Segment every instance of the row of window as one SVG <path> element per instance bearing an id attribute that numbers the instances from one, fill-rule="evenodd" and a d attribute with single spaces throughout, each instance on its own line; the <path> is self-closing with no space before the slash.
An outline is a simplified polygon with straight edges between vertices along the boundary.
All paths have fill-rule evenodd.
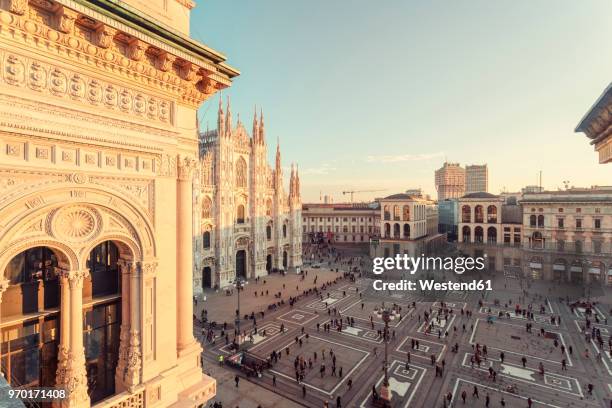
<path id="1" fill-rule="evenodd" d="M 545 215 L 538 215 L 532 214 L 530 217 L 530 227 L 536 227 L 541 228 L 545 226 Z M 592 228 L 597 229 L 601 229 L 601 218 L 594 218 L 593 221 Z M 561 229 L 565 228 L 565 219 L 562 217 L 557 217 L 557 227 Z M 575 228 L 579 229 L 584 227 L 583 219 L 577 218 L 575 221 Z"/>
<path id="2" fill-rule="evenodd" d="M 582 208 L 578 208 L 580 207 L 574 209 L 576 213 L 580 213 L 582 212 Z M 595 208 L 594 211 L 597 214 L 601 213 L 601 209 L 599 208 Z M 564 211 L 564 208 L 558 208 L 558 212 L 561 213 L 565 212 Z M 544 212 L 544 209 L 542 208 L 538 208 L 537 212 Z M 531 208 L 531 212 L 536 212 L 536 208 Z"/>
<path id="3" fill-rule="evenodd" d="M 211 245 L 211 232 L 206 230 L 203 234 L 203 248 L 206 249 L 210 249 Z M 266 238 L 269 242 L 272 238 L 272 227 L 273 226 L 269 225 L 266 228 Z M 287 226 L 286 224 L 282 226 L 282 234 L 283 238 L 287 238 Z"/>
<path id="4" fill-rule="evenodd" d="M 481 205 L 476 205 L 474 208 L 474 223 L 484 223 L 485 216 L 484 207 Z M 487 207 L 486 215 L 487 223 L 497 223 L 497 208 L 494 204 Z M 462 205 L 462 223 L 472 223 L 471 218 L 472 216 L 471 211 L 471 207 L 468 205 Z"/>
<path id="5" fill-rule="evenodd" d="M 303 220 L 304 224 L 310 220 L 304 216 Z M 357 219 L 357 218 L 352 216 L 351 221 L 356 223 Z M 319 222 L 323 222 L 325 217 L 319 217 Z M 332 217 L 327 217 L 327 222 L 332 222 Z M 343 217 L 343 222 L 348 222 L 348 217 Z M 316 222 L 316 217 L 314 217 L 310 219 L 311 222 Z M 367 221 L 372 223 L 372 217 L 368 217 Z M 335 222 L 339 222 L 339 217 L 335 217 Z M 364 217 L 360 217 L 360 222 L 364 222 Z"/>
<path id="6" fill-rule="evenodd" d="M 319 226 L 317 231 L 314 225 L 310 227 L 310 232 L 314 233 L 315 232 L 326 232 L 331 233 L 332 231 L 332 227 L 328 225 L 325 231 L 323 226 Z M 365 230 L 364 226 L 359 226 L 359 231 L 357 231 L 356 225 L 351 227 L 351 232 L 354 234 L 358 232 L 363 234 Z M 348 225 L 342 228 L 342 233 L 348 233 L 349 231 Z M 373 226 L 368 226 L 367 231 L 370 235 L 373 230 Z M 340 227 L 336 225 L 334 233 L 340 233 Z M 309 232 L 307 230 L 307 226 L 303 225 L 303 233 Z"/>

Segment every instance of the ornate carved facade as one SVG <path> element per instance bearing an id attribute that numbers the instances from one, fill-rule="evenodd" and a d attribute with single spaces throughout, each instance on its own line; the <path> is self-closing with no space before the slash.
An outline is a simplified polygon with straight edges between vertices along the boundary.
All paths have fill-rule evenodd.
<path id="1" fill-rule="evenodd" d="M 292 164 L 289 185 L 289 194 L 285 193 L 280 149 L 277 144 L 275 167 L 271 167 L 267 162 L 267 147 L 263 114 L 254 115 L 252 137 L 239 120 L 233 125 L 230 105 L 228 100 L 226 112 L 219 103 L 217 130 L 204 132 L 200 136 L 200 157 L 197 178 L 199 182 L 195 192 L 197 212 L 194 216 L 200 231 L 194 242 L 195 250 L 194 290 L 198 292 L 204 287 L 222 287 L 235 280 L 236 276 L 247 278 L 265 275 L 276 270 L 294 270 L 302 265 L 301 250 L 302 242 L 300 181 L 297 169 Z"/>
<path id="2" fill-rule="evenodd" d="M 193 228 L 193 178 L 198 156 L 198 133 L 195 127 L 197 107 L 218 90 L 228 86 L 239 73 L 224 63 L 225 56 L 187 38 L 192 0 L 127 0 L 120 2 L 97 0 L 94 8 L 89 2 L 68 0 L 0 0 L 0 262 L 1 340 L 4 357 L 1 370 L 11 385 L 58 386 L 68 389 L 69 398 L 56 405 L 66 407 L 145 407 L 199 406 L 215 395 L 216 381 L 202 374 L 199 345 L 193 337 L 192 316 Z M 12 346 L 24 333 L 38 334 L 39 346 L 22 350 Z M 18 360 L 33 361 L 40 367 L 15 367 Z"/>

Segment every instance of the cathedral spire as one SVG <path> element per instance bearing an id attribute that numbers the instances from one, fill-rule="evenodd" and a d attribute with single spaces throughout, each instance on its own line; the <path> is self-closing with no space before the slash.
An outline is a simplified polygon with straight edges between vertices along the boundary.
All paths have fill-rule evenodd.
<path id="1" fill-rule="evenodd" d="M 265 134 L 264 121 L 263 110 L 260 106 L 260 131 L 259 138 L 260 142 L 262 145 L 265 144 Z"/>
<path id="2" fill-rule="evenodd" d="M 254 109 L 253 125 L 253 129 L 252 136 L 254 144 L 258 144 L 259 142 L 259 126 L 257 118 L 257 114 L 256 105 Z"/>
<path id="3" fill-rule="evenodd" d="M 232 128 L 232 121 L 231 106 L 230 97 L 228 94 L 226 113 L 227 111 L 226 118 L 226 125 L 225 123 L 226 134 L 228 137 L 231 136 Z"/>
<path id="4" fill-rule="evenodd" d="M 276 159 L 275 165 L 276 163 L 276 170 L 278 175 L 280 175 L 281 163 L 281 162 L 280 141 L 278 137 L 277 140 Z"/>
<path id="5" fill-rule="evenodd" d="M 225 136 L 225 117 L 222 105 L 222 98 L 220 95 L 219 102 L 218 117 L 217 122 L 217 126 L 218 138 L 221 138 Z"/>

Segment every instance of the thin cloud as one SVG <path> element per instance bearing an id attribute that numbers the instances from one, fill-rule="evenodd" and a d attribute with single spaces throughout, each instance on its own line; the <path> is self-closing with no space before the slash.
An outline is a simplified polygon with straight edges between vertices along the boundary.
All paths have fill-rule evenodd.
<path id="1" fill-rule="evenodd" d="M 318 167 L 316 167 L 308 168 L 299 170 L 300 175 L 327 175 L 336 170 L 336 168 L 329 165 L 329 164 L 325 163 Z"/>
<path id="2" fill-rule="evenodd" d="M 443 152 L 438 152 L 436 153 L 410 154 L 392 155 L 373 155 L 367 156 L 366 160 L 367 162 L 390 163 L 398 162 L 415 161 L 428 160 L 445 156 Z"/>

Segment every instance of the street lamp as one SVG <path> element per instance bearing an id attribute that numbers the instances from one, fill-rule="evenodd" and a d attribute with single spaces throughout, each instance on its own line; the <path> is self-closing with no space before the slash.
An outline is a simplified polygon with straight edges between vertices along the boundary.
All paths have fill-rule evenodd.
<path id="1" fill-rule="evenodd" d="M 376 312 L 377 316 L 383 320 L 384 324 L 384 329 L 383 338 L 385 346 L 384 351 L 384 364 L 383 362 L 384 377 L 383 384 L 380 391 L 380 397 L 384 404 L 384 406 L 390 406 L 391 397 L 391 393 L 389 389 L 388 366 L 388 352 L 389 330 L 389 322 L 395 319 L 395 315 L 392 310 L 387 307 L 386 308 L 383 303 L 383 307 Z"/>

